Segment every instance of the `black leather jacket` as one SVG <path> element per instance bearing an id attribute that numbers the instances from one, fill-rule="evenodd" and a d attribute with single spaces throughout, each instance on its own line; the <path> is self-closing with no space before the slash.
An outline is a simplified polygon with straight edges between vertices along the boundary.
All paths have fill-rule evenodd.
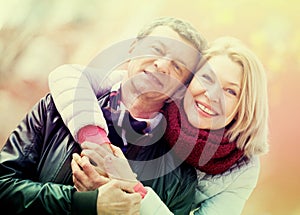
<path id="1" fill-rule="evenodd" d="M 72 153 L 80 153 L 80 146 L 73 139 L 56 109 L 50 93 L 37 103 L 13 132 L 12 132 L 0 153 L 0 206 L 2 213 L 5 211 L 9 214 L 96 214 L 96 205 L 97 191 L 86 192 L 78 193 L 73 186 L 70 162 L 72 158 Z M 176 214 L 188 214 L 190 210 L 194 197 L 196 181 L 196 174 L 194 169 L 183 164 L 173 171 L 166 175 L 157 179 L 150 180 L 146 180 L 145 184 L 151 186 L 172 211 Z M 146 153 L 146 157 L 152 156 L 155 151 Z"/>

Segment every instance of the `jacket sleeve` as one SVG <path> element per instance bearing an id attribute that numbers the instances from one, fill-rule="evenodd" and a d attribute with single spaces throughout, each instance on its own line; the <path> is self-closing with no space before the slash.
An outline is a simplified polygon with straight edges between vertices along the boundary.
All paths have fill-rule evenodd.
<path id="1" fill-rule="evenodd" d="M 246 202 L 250 196 L 256 186 L 259 174 L 260 167 L 258 158 L 256 158 L 251 167 L 243 169 L 241 173 L 225 190 L 201 203 L 201 206 L 190 213 L 196 215 L 224 215 L 222 214 L 238 215 L 242 214 L 242 211 Z"/>
<path id="2" fill-rule="evenodd" d="M 173 214 L 168 208 L 161 200 L 157 194 L 149 187 L 144 187 L 147 189 L 147 193 L 144 198 L 143 198 L 141 203 L 140 214 L 143 215 L 162 215 L 160 214 L 167 215 L 173 215 Z"/>
<path id="3" fill-rule="evenodd" d="M 46 147 L 43 143 L 43 138 L 45 134 L 44 126 L 47 119 L 47 110 L 48 104 L 47 98 L 41 100 L 26 116 L 8 138 L 0 153 L 0 207 L 2 211 L 7 211 L 11 214 L 70 214 L 72 206 L 72 197 L 74 192 L 76 192 L 74 187 L 70 185 L 65 185 L 52 182 L 41 182 L 38 171 L 39 163 L 41 159 L 41 150 Z"/>
<path id="4" fill-rule="evenodd" d="M 48 81 L 50 91 L 54 100 L 55 105 L 61 116 L 66 126 L 67 126 L 75 140 L 78 141 L 77 136 L 79 129 L 87 125 L 96 125 L 105 130 L 108 135 L 107 125 L 95 96 L 100 96 L 109 90 L 113 85 L 121 80 L 125 74 L 125 70 L 118 70 L 111 72 L 99 69 L 77 65 L 62 65 L 54 70 L 49 74 Z"/>

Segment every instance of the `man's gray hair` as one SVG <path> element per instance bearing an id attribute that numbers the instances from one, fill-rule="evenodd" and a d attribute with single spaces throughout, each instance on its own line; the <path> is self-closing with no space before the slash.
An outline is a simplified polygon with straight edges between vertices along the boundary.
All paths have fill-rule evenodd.
<path id="1" fill-rule="evenodd" d="M 144 38 L 150 34 L 156 27 L 163 26 L 167 26 L 171 28 L 178 33 L 181 37 L 189 42 L 190 42 L 201 54 L 203 50 L 207 48 L 207 42 L 205 38 L 188 22 L 177 18 L 171 17 L 162 17 L 152 21 L 152 22 L 146 25 L 141 29 L 137 35 L 137 39 L 141 39 Z"/>

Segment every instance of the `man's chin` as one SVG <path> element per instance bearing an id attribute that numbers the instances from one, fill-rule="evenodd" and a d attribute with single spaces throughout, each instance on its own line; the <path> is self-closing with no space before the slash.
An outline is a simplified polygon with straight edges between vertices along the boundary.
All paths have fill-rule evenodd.
<path id="1" fill-rule="evenodd" d="M 142 96 L 142 97 L 147 99 L 151 99 L 155 101 L 159 100 L 163 101 L 169 98 L 170 97 L 165 94 L 160 92 L 154 91 L 146 91 L 144 92 L 140 92 L 140 96 Z"/>

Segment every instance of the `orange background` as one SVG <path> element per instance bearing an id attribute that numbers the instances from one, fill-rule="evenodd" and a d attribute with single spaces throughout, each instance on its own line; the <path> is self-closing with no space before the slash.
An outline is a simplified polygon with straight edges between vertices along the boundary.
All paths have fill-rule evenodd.
<path id="1" fill-rule="evenodd" d="M 296 0 L 238 0 L 234 1 L 224 0 L 187 0 L 183 1 L 167 0 L 153 0 L 149 1 L 133 0 L 114 0 L 110 1 L 98 0 L 54 0 L 50 1 L 30 0 L 21 1 L 17 0 L 6 1 L 0 0 L 0 131 L 0 146 L 2 146 L 9 134 L 32 106 L 48 91 L 47 78 L 49 72 L 59 65 L 67 63 L 87 64 L 99 51 L 117 41 L 134 37 L 142 25 L 159 16 L 173 16 L 190 21 L 209 41 L 221 36 L 235 36 L 245 42 L 261 59 L 267 70 L 269 81 L 270 126 L 270 153 L 262 157 L 261 173 L 258 184 L 246 205 L 242 215 L 300 215 L 300 163 L 299 148 L 300 131 L 298 131 L 300 103 L 298 94 L 300 90 L 300 37 L 299 14 L 300 2 Z"/>

